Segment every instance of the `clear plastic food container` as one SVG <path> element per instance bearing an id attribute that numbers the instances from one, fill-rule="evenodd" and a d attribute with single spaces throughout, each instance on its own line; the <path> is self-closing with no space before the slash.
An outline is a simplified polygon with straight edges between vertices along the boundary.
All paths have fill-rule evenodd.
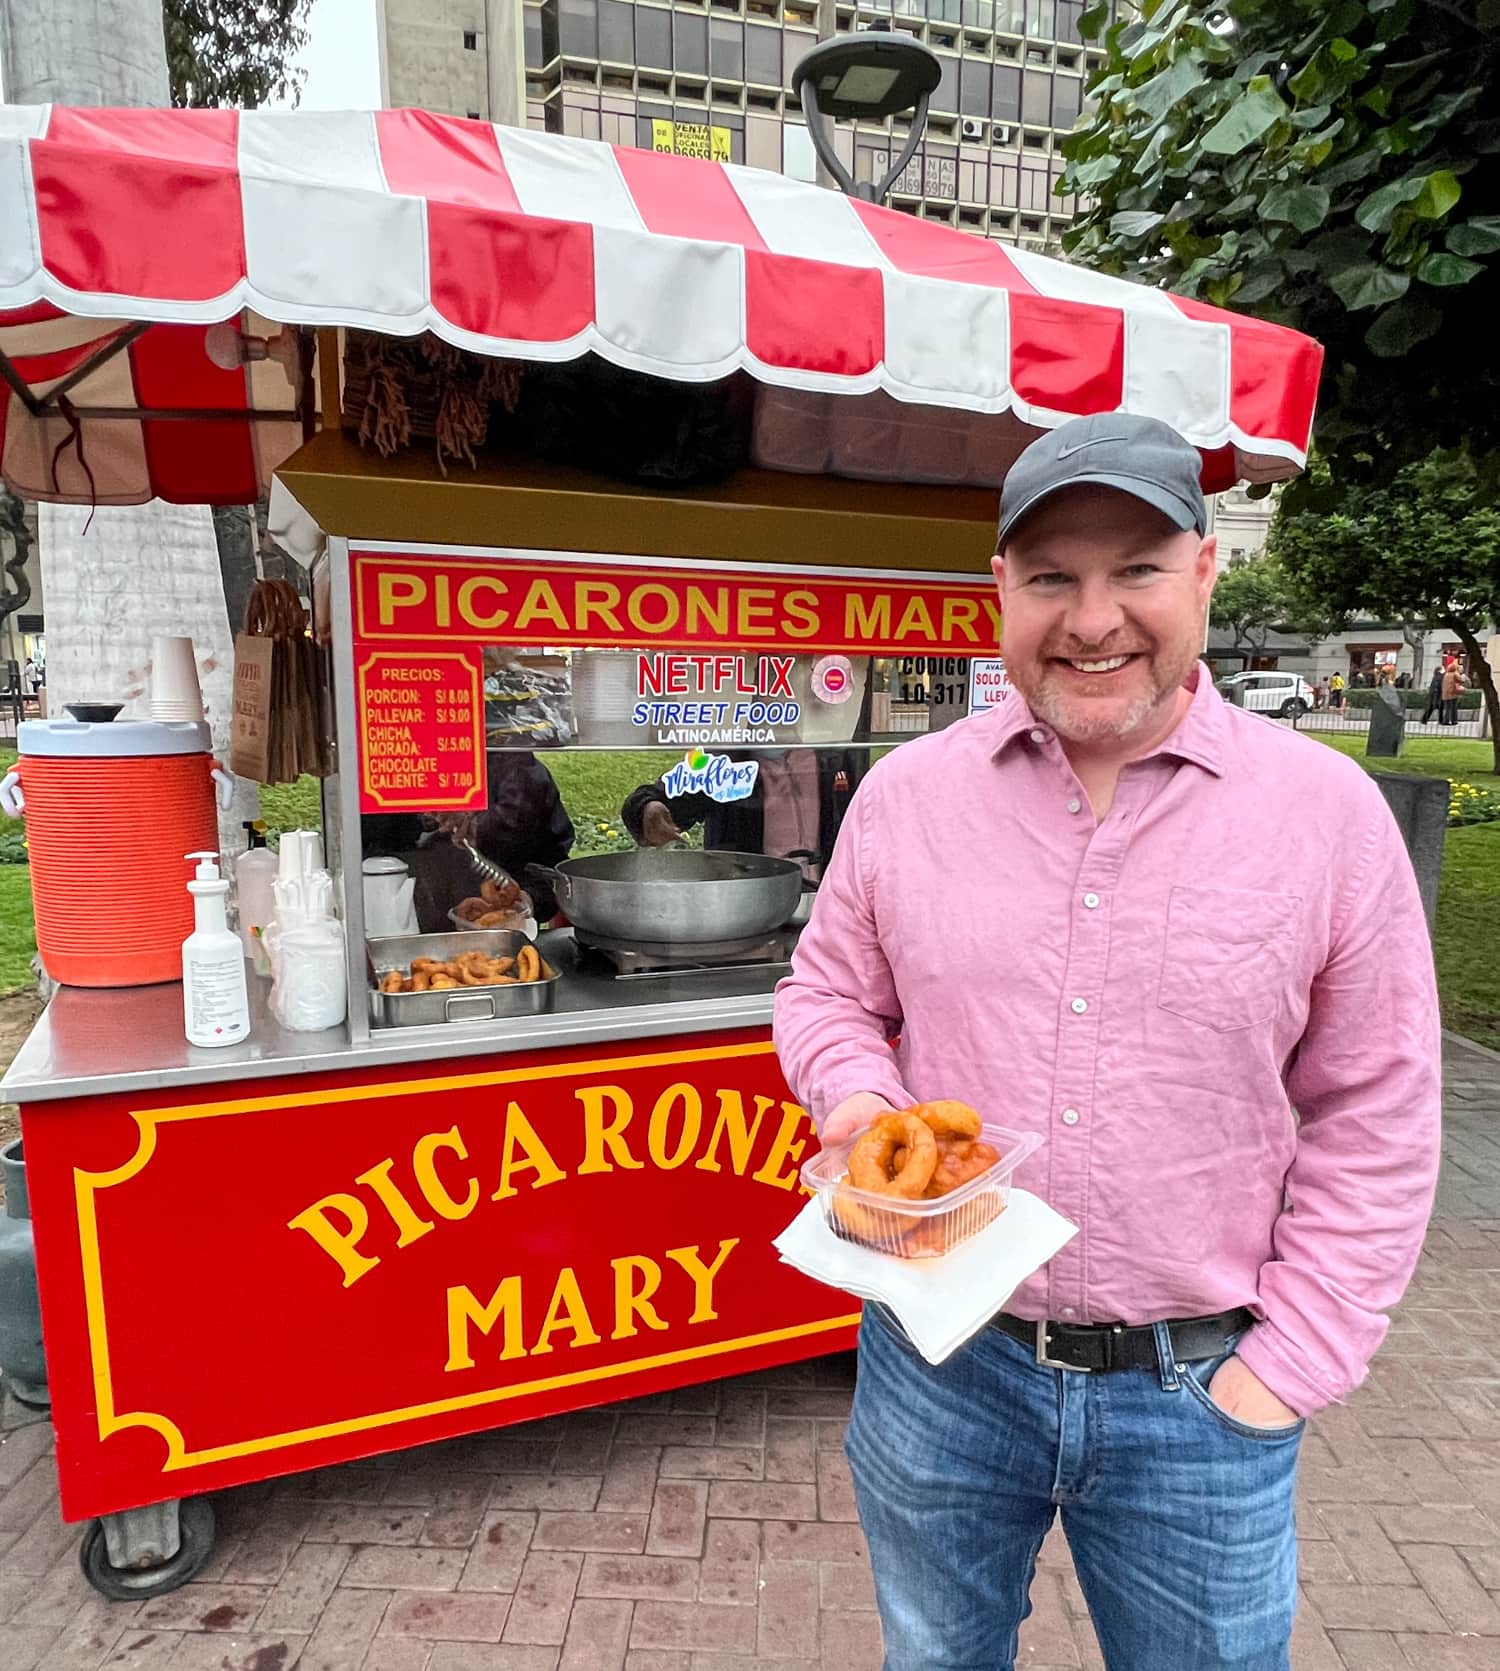
<path id="1" fill-rule="evenodd" d="M 1005 1210 L 1015 1169 L 1040 1148 L 1044 1140 L 1040 1133 L 1014 1130 L 983 1122 L 980 1137 L 994 1146 L 1001 1157 L 996 1163 L 947 1194 L 931 1200 L 905 1200 L 857 1188 L 847 1181 L 847 1163 L 857 1137 L 823 1149 L 803 1165 L 800 1178 L 805 1188 L 819 1198 L 826 1222 L 835 1235 L 896 1257 L 938 1259 L 987 1226 Z"/>

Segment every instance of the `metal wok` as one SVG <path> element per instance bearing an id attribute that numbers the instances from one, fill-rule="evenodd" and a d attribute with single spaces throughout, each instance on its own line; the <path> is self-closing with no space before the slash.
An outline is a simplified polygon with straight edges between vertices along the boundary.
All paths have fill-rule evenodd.
<path id="1" fill-rule="evenodd" d="M 552 881 L 561 908 L 576 928 L 621 941 L 701 943 L 749 938 L 786 925 L 797 909 L 803 889 L 803 867 L 794 860 L 747 853 L 670 848 L 640 849 L 567 860 L 554 868 L 534 866 Z"/>

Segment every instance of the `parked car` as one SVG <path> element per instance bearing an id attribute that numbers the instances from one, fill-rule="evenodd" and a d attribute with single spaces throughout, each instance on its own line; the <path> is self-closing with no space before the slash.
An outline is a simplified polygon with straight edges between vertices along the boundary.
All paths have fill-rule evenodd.
<path id="1" fill-rule="evenodd" d="M 1265 671 L 1237 673 L 1219 682 L 1219 687 L 1230 699 L 1250 710 L 1274 713 L 1286 718 L 1299 717 L 1312 709 L 1314 702 L 1314 693 L 1307 681 L 1297 674 Z"/>

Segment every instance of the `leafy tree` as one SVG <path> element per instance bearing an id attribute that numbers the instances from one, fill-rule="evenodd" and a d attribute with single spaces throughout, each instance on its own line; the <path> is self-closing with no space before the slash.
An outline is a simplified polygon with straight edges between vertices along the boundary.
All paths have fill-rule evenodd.
<path id="1" fill-rule="evenodd" d="M 1213 627 L 1231 634 L 1234 648 L 1258 652 L 1263 650 L 1272 631 L 1287 622 L 1292 612 L 1291 597 L 1278 564 L 1262 555 L 1246 559 L 1238 559 L 1219 575 L 1210 607 L 1210 622 Z"/>
<path id="2" fill-rule="evenodd" d="M 1500 293 L 1500 0 L 1143 0 L 1138 18 L 1107 27 L 1107 61 L 1091 85 L 1093 118 L 1063 144 L 1068 168 L 1057 189 L 1090 205 L 1063 240 L 1070 254 L 1092 266 L 1161 284 L 1220 306 L 1243 308 L 1311 334 L 1327 348 L 1317 441 L 1338 482 L 1382 480 L 1436 448 L 1468 444 L 1500 485 L 1500 361 L 1476 346 L 1490 338 Z M 1097 40 L 1112 8 L 1098 4 L 1080 20 L 1085 37 Z M 1307 489 L 1292 485 L 1293 509 Z"/>
<path id="3" fill-rule="evenodd" d="M 304 76 L 291 62 L 309 38 L 304 25 L 313 0 L 164 0 L 163 18 L 172 103 L 177 106 L 204 107 L 229 106 L 252 108 L 299 94 Z"/>
<path id="4" fill-rule="evenodd" d="M 1464 645 L 1470 666 L 1482 689 L 1500 771 L 1500 701 L 1483 642 L 1500 616 L 1500 511 L 1483 500 L 1477 469 L 1467 453 L 1443 453 L 1402 469 L 1388 486 L 1345 492 L 1341 511 L 1288 511 L 1285 501 L 1273 525 L 1268 549 L 1300 593 L 1320 599 L 1339 618 L 1363 615 L 1382 620 L 1420 620 L 1447 628 Z M 1326 477 L 1326 467 L 1318 464 L 1314 476 Z"/>

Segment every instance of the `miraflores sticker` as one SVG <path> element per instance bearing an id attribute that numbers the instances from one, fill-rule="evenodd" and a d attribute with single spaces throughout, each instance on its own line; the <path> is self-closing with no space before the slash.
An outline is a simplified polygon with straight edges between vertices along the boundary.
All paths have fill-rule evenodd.
<path id="1" fill-rule="evenodd" d="M 759 770 L 758 761 L 734 762 L 724 755 L 708 754 L 699 748 L 688 751 L 683 761 L 669 770 L 662 779 L 665 794 L 671 799 L 691 794 L 702 794 L 719 803 L 731 803 L 748 798 L 753 790 Z"/>

